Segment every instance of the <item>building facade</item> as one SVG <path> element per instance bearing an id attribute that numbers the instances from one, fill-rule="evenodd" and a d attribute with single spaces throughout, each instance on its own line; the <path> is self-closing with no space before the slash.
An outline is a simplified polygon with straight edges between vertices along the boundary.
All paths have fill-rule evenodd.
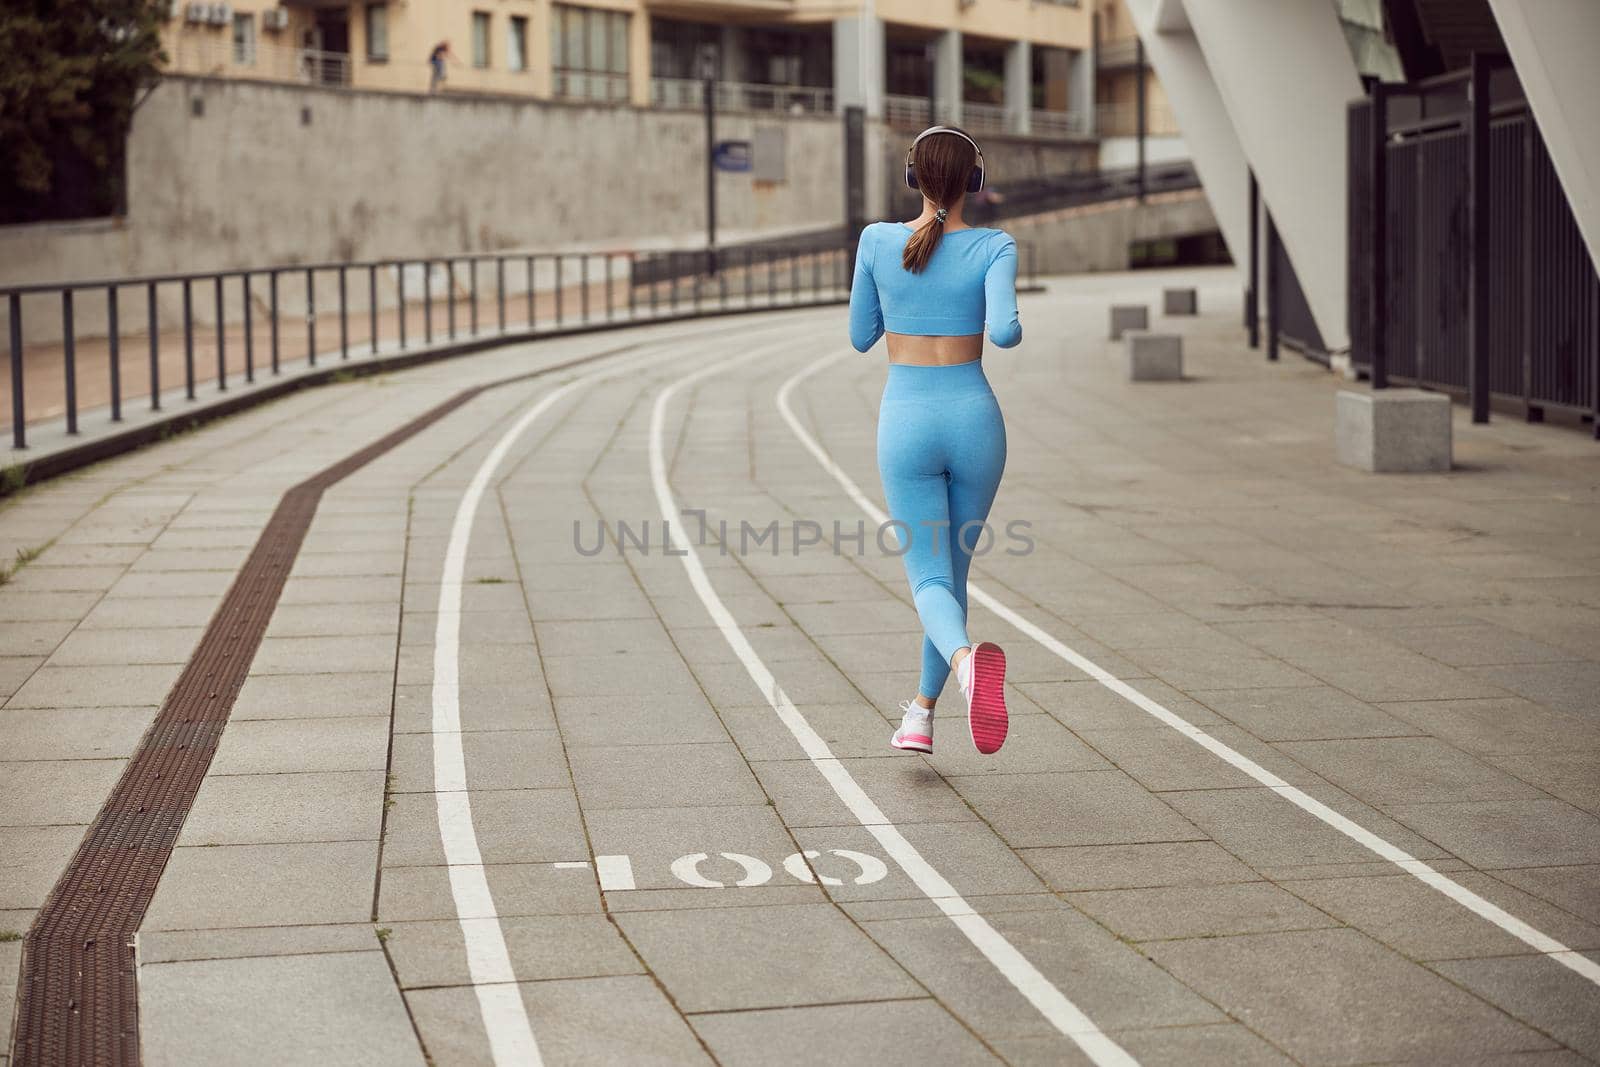
<path id="1" fill-rule="evenodd" d="M 180 73 L 392 91 L 491 94 L 665 108 L 700 108 L 708 63 L 718 78 L 719 105 L 728 109 L 790 113 L 826 113 L 859 104 L 873 120 L 925 125 L 930 115 L 980 131 L 1052 137 L 1092 136 L 1095 91 L 1090 0 L 641 0 L 291 0 L 279 6 L 265 0 L 213 3 L 174 0 L 164 37 L 171 68 Z M 445 44 L 442 82 L 437 79 L 429 56 Z"/>

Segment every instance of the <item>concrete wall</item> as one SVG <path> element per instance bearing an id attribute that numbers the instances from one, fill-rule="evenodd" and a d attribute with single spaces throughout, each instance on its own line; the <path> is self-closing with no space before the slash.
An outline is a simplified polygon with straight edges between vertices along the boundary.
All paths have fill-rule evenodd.
<path id="1" fill-rule="evenodd" d="M 511 248 L 631 247 L 704 241 L 705 212 L 703 119 L 692 113 L 495 98 L 431 97 L 174 77 L 163 82 L 138 110 L 128 148 L 129 208 L 126 218 L 101 222 L 0 227 L 0 284 Z M 718 235 L 803 229 L 843 221 L 842 128 L 837 118 L 719 116 L 718 139 L 747 139 L 762 125 L 785 132 L 786 181 L 757 184 L 748 173 L 718 175 Z"/>
<path id="2" fill-rule="evenodd" d="M 1155 195 L 1142 204 L 1130 199 L 1061 210 L 1056 212 L 1003 221 L 998 224 L 1020 242 L 1032 242 L 1038 275 L 1125 270 L 1129 268 L 1129 247 L 1134 241 L 1191 235 L 1215 231 L 1218 223 L 1204 194 L 1198 190 Z"/>

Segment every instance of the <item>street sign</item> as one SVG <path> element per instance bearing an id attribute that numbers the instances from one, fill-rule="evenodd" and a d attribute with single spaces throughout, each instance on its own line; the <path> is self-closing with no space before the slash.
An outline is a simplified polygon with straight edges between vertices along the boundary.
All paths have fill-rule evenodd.
<path id="1" fill-rule="evenodd" d="M 722 141 L 715 144 L 712 155 L 713 163 L 718 170 L 730 172 L 746 172 L 752 169 L 752 154 L 750 141 Z"/>

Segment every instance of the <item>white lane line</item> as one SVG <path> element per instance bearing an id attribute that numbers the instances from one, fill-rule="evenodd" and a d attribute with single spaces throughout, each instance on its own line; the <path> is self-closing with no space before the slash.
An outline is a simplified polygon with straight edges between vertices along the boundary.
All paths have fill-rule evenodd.
<path id="1" fill-rule="evenodd" d="M 1174 713 L 1065 644 L 969 581 L 969 595 L 1034 641 L 1161 722 L 1169 726 L 1313 816 L 1495 925 L 1599 986 L 1600 965 L 1511 914 L 1383 838 L 1347 818 Z M 852 354 L 848 349 L 811 363 L 782 384 L 776 397 L 779 411 L 797 438 L 861 509 L 877 523 L 885 523 L 889 517 L 871 501 L 798 420 L 788 403 L 791 391 L 799 383 L 827 366 Z"/>
<path id="2" fill-rule="evenodd" d="M 649 460 L 657 503 L 697 595 L 771 707 L 845 806 L 919 889 L 944 912 L 978 950 L 1057 1030 L 1072 1040 L 1100 1067 L 1136 1067 L 1138 1062 L 1106 1035 L 1026 958 L 968 904 L 880 810 L 798 710 L 756 652 L 712 586 L 694 545 L 681 532 L 681 517 L 667 477 L 663 440 L 665 408 L 683 386 L 770 352 L 760 349 L 709 365 L 672 383 L 658 394 L 652 410 L 649 435 Z"/>
<path id="3" fill-rule="evenodd" d="M 438 602 L 432 693 L 432 729 L 435 794 L 439 825 L 451 889 L 467 952 L 469 971 L 496 1067 L 543 1064 L 510 960 L 498 914 L 486 878 L 468 794 L 460 724 L 459 685 L 460 616 L 465 563 L 477 509 L 500 464 L 521 435 L 554 404 L 574 390 L 598 380 L 622 374 L 643 362 L 667 358 L 681 351 L 680 344 L 642 359 L 631 359 L 583 374 L 549 391 L 502 435 L 478 468 L 458 504 L 445 554 Z"/>
<path id="4" fill-rule="evenodd" d="M 636 885 L 630 858 L 626 855 L 596 855 L 595 866 L 597 872 L 600 888 L 605 891 L 634 889 Z"/>

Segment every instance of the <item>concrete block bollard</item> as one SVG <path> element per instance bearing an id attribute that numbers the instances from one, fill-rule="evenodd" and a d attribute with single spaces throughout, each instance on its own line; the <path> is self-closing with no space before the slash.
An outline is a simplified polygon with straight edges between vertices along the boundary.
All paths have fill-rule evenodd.
<path id="1" fill-rule="evenodd" d="M 1129 381 L 1166 381 L 1182 379 L 1182 338 L 1177 335 L 1129 330 L 1124 337 L 1127 359 Z"/>
<path id="2" fill-rule="evenodd" d="M 1148 328 L 1148 308 L 1143 305 L 1113 305 L 1110 310 L 1110 340 L 1120 340 L 1125 332 L 1132 330 L 1143 330 Z"/>
<path id="3" fill-rule="evenodd" d="M 1449 472 L 1452 464 L 1452 403 L 1447 395 L 1415 389 L 1386 389 L 1373 391 L 1340 390 L 1336 400 L 1335 450 L 1339 463 L 1372 472 Z"/>
<path id="4" fill-rule="evenodd" d="M 1197 289 L 1192 288 L 1168 288 L 1163 291 L 1164 314 L 1170 316 L 1190 316 L 1198 314 L 1198 306 Z"/>

